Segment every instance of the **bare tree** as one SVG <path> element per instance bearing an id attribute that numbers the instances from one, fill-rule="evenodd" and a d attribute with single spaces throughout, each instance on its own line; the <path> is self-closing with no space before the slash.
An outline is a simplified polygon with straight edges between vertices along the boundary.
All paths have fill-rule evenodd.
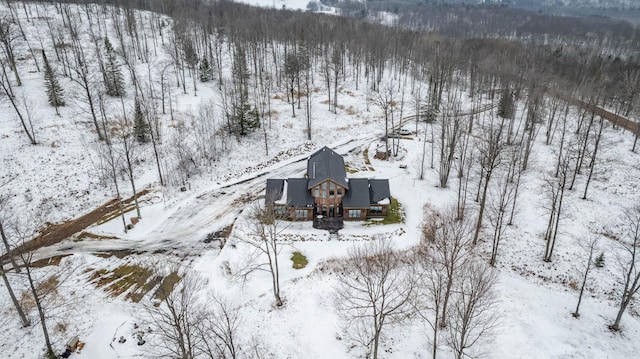
<path id="1" fill-rule="evenodd" d="M 32 252 L 27 253 L 22 253 L 21 255 L 24 265 L 26 276 L 28 280 L 30 291 L 37 308 L 39 318 L 45 341 L 46 351 L 47 358 L 55 358 L 56 356 L 53 349 L 49 334 L 49 330 L 47 324 L 47 320 L 43 303 L 43 298 L 50 293 L 50 289 L 46 291 L 39 290 L 39 287 L 33 277 L 31 269 Z"/>
<path id="2" fill-rule="evenodd" d="M 360 335 L 362 342 L 368 350 L 373 359 L 377 359 L 383 331 L 386 325 L 400 323 L 415 311 L 411 301 L 416 294 L 418 277 L 412 265 L 407 264 L 403 254 L 394 250 L 387 239 L 375 239 L 367 245 L 352 247 L 349 251 L 349 256 L 344 265 L 343 271 L 344 275 L 340 276 L 337 291 L 336 306 L 341 315 L 347 322 L 347 328 L 356 327 L 356 335 Z"/>
<path id="3" fill-rule="evenodd" d="M 73 305 L 72 301 L 59 295 L 58 291 L 74 272 L 74 268 L 70 267 L 61 268 L 54 266 L 49 266 L 49 272 L 40 273 L 36 277 L 33 272 L 33 268 L 37 268 L 33 264 L 34 253 L 30 250 L 19 252 L 29 290 L 28 292 L 36 307 L 40 324 L 44 338 L 46 350 L 46 357 L 50 359 L 57 358 L 53 348 L 49 330 L 50 321 L 58 317 L 66 317 L 64 313 L 69 306 Z M 12 230 L 15 235 L 23 245 L 33 238 L 38 231 L 34 227 L 19 220 L 14 220 Z M 41 219 L 31 219 L 30 222 L 41 223 Z M 42 213 L 39 213 L 40 216 L 46 216 Z"/>
<path id="4" fill-rule="evenodd" d="M 460 270 L 470 258 L 470 248 L 472 244 L 472 225 L 468 216 L 458 220 L 456 208 L 450 208 L 438 213 L 426 217 L 422 230 L 423 232 L 422 236 L 426 246 L 431 249 L 433 262 L 442 267 L 444 274 L 444 281 L 445 285 L 442 300 L 442 305 L 440 323 L 441 327 L 447 327 L 447 313 L 449 301 L 456 281 L 458 279 Z"/>
<path id="5" fill-rule="evenodd" d="M 533 88 L 530 91 L 529 97 L 527 101 L 527 112 L 524 129 L 522 135 L 522 151 L 521 166 L 523 171 L 527 169 L 530 156 L 542 123 L 545 115 L 544 106 L 544 94 L 537 89 Z"/>
<path id="6" fill-rule="evenodd" d="M 589 166 L 589 173 L 585 185 L 585 187 L 582 199 L 587 199 L 587 193 L 593 174 L 597 157 L 596 157 L 600 148 L 603 128 L 604 126 L 604 118 L 600 117 L 599 127 L 598 131 L 595 136 L 595 141 L 593 149 Z"/>
<path id="7" fill-rule="evenodd" d="M 557 177 L 547 177 L 545 181 L 547 185 L 550 202 L 548 209 L 549 213 L 549 219 L 544 238 L 546 242 L 544 256 L 544 261 L 550 262 L 555 247 L 559 225 L 562 213 L 564 196 L 567 186 L 567 182 L 570 175 L 569 163 L 572 151 L 572 144 L 569 145 L 561 156 L 561 164 L 559 168 L 559 172 Z"/>
<path id="8" fill-rule="evenodd" d="M 295 117 L 295 87 L 296 81 L 299 81 L 301 71 L 302 71 L 299 61 L 299 56 L 293 51 L 286 54 L 284 63 L 283 68 L 288 81 L 287 84 L 288 92 L 291 96 L 292 112 L 292 117 Z M 298 91 L 298 98 L 300 95 Z"/>
<path id="9" fill-rule="evenodd" d="M 622 271 L 622 275 L 623 289 L 618 312 L 614 322 L 609 329 L 616 331 L 620 330 L 620 322 L 624 313 L 631 302 L 634 296 L 640 289 L 640 254 L 637 253 L 640 251 L 640 207 L 637 207 L 626 214 L 626 224 L 627 228 L 625 237 L 619 241 L 624 257 L 622 255 L 619 259 Z"/>
<path id="10" fill-rule="evenodd" d="M 7 256 L 14 269 L 17 273 L 20 273 L 20 269 L 15 259 L 13 254 L 11 252 L 11 245 L 4 229 L 3 222 L 6 220 L 5 215 L 7 213 L 8 199 L 4 196 L 0 196 L 0 237 L 3 243 L 6 252 L 5 256 Z"/>
<path id="11" fill-rule="evenodd" d="M 345 47 L 343 42 L 335 42 L 333 48 L 331 58 L 331 68 L 333 72 L 333 89 L 334 93 L 333 100 L 333 112 L 337 114 L 338 100 L 338 87 L 340 76 L 340 74 L 344 72 L 344 68 L 345 66 L 344 61 Z"/>
<path id="12" fill-rule="evenodd" d="M 23 326 L 23 327 L 27 327 L 31 325 L 31 324 L 24 311 L 14 292 L 11 284 L 7 277 L 3 262 L 3 258 L 4 257 L 0 256 L 0 275 L 1 275 L 6 288 L 14 306 Z"/>
<path id="13" fill-rule="evenodd" d="M 591 112 L 588 120 L 583 119 L 587 115 L 585 110 L 582 116 L 575 134 L 576 136 L 575 166 L 572 172 L 572 177 L 568 189 L 572 191 L 577 176 L 581 171 L 588 147 L 591 131 L 595 122 L 595 113 Z M 586 122 L 586 126 L 584 126 L 584 122 Z"/>
<path id="14" fill-rule="evenodd" d="M 240 241 L 248 245 L 252 248 L 253 252 L 249 257 L 246 266 L 238 272 L 238 276 L 245 277 L 251 273 L 260 270 L 269 272 L 272 280 L 272 289 L 277 308 L 281 307 L 283 303 L 280 290 L 280 274 L 278 256 L 281 251 L 280 234 L 287 227 L 282 224 L 283 215 L 278 213 L 273 206 L 262 206 L 256 203 L 253 207 L 251 207 L 246 231 L 241 234 Z"/>
<path id="15" fill-rule="evenodd" d="M 576 318 L 580 317 L 579 311 L 583 295 L 587 282 L 590 271 L 592 267 L 594 254 L 599 240 L 599 236 L 591 235 L 588 239 L 580 243 L 580 245 L 583 250 L 587 255 L 587 259 L 584 267 L 584 271 L 577 304 L 575 311 L 571 314 Z"/>
<path id="16" fill-rule="evenodd" d="M 126 165 L 126 172 L 130 182 L 133 194 L 134 202 L 138 219 L 142 219 L 140 209 L 134 174 L 135 163 L 137 163 L 139 154 L 137 142 L 136 141 L 135 130 L 129 121 L 124 108 L 124 102 L 123 105 L 123 118 L 117 125 L 116 133 L 119 141 L 122 147 L 122 153 L 124 156 L 124 161 Z"/>
<path id="17" fill-rule="evenodd" d="M 84 98 L 89 108 L 89 111 L 97 134 L 100 141 L 104 140 L 103 129 L 100 128 L 96 112 L 94 88 L 96 87 L 97 82 L 93 77 L 88 64 L 87 57 L 80 41 L 76 39 L 73 44 L 75 64 L 71 67 L 76 76 L 72 79 L 82 88 Z"/>
<path id="18" fill-rule="evenodd" d="M 0 218 L 0 237 L 1 237 L 6 250 L 5 254 L 0 255 L 0 274 L 10 297 L 23 326 L 24 327 L 30 326 L 30 322 L 25 313 L 20 303 L 17 299 L 5 271 L 4 262 L 5 256 L 9 258 L 13 269 L 16 273 L 20 273 L 21 271 L 13 256 L 7 235 L 3 226 L 3 218 Z M 0 198 L 0 209 L 4 211 L 4 198 Z"/>
<path id="19" fill-rule="evenodd" d="M 148 125 L 150 138 L 155 160 L 159 179 L 161 186 L 165 185 L 162 168 L 160 161 L 161 153 L 160 155 L 161 147 L 161 133 L 159 123 L 159 117 L 154 99 L 147 99 L 145 102 L 144 97 L 141 103 L 142 112 Z M 169 97 L 170 106 L 173 120 L 173 111 L 171 103 L 171 97 Z"/>
<path id="20" fill-rule="evenodd" d="M 505 119 L 503 118 L 497 123 L 494 118 L 484 132 L 484 137 L 479 146 L 479 161 L 483 175 L 481 176 L 482 192 L 480 199 L 479 210 L 473 241 L 476 245 L 482 225 L 486 203 L 489 185 L 495 171 L 502 163 L 503 159 L 503 155 L 507 146 L 507 141 L 505 130 Z"/>
<path id="21" fill-rule="evenodd" d="M 489 216 L 491 224 L 493 228 L 492 248 L 491 257 L 489 263 L 491 266 L 495 266 L 500 242 L 503 237 L 506 228 L 505 217 L 507 209 L 513 200 L 514 198 L 514 188 L 513 183 L 510 183 L 507 178 L 502 178 L 498 180 L 497 193 L 494 194 Z"/>
<path id="22" fill-rule="evenodd" d="M 105 141 L 97 146 L 99 153 L 107 164 L 109 168 L 109 175 L 114 185 L 116 194 L 116 198 L 118 201 L 118 206 L 123 225 L 124 232 L 127 233 L 127 225 L 124 214 L 124 204 L 123 204 L 118 181 L 118 176 L 119 164 L 117 155 L 114 150 L 114 146 L 109 134 L 108 126 L 106 122 L 106 117 L 103 113 L 103 127 L 106 129 L 105 134 Z M 100 103 L 101 111 L 104 111 L 104 105 L 102 102 L 102 95 Z"/>
<path id="23" fill-rule="evenodd" d="M 442 119 L 440 135 L 440 161 L 439 172 L 440 188 L 447 188 L 449 176 L 458 148 L 458 142 L 461 138 L 462 127 L 461 122 L 461 117 L 459 114 L 459 104 L 448 104 L 446 109 L 442 113 Z"/>
<path id="24" fill-rule="evenodd" d="M 14 24 L 13 19 L 4 16 L 0 18 L 0 40 L 2 52 L 7 60 L 11 70 L 15 76 L 17 86 L 21 86 L 22 84 L 17 68 L 15 52 L 16 42 L 20 35 Z"/>
<path id="25" fill-rule="evenodd" d="M 11 84 L 8 78 L 4 64 L 1 60 L 0 62 L 0 66 L 2 69 L 2 73 L 0 76 L 0 95 L 6 96 L 8 98 L 20 121 L 23 129 L 29 140 L 31 144 L 35 145 L 37 142 L 34 127 L 30 117 L 26 116 L 23 112 L 19 103 L 17 100 L 12 88 Z"/>
<path id="26" fill-rule="evenodd" d="M 458 219 L 464 218 L 467 202 L 468 186 L 470 177 L 470 173 L 474 163 L 474 153 L 472 147 L 469 145 L 470 137 L 469 133 L 461 133 L 462 139 L 457 164 L 458 189 L 457 194 L 457 202 L 456 206 Z M 469 120 L 469 127 L 471 127 L 473 120 L 471 117 Z"/>
<path id="27" fill-rule="evenodd" d="M 165 301 L 156 305 L 149 303 L 144 306 L 149 316 L 150 323 L 153 327 L 153 336 L 159 338 L 155 343 L 154 349 L 160 357 L 167 357 L 185 359 L 195 359 L 198 355 L 202 339 L 198 332 L 202 320 L 201 309 L 197 304 L 197 292 L 204 283 L 197 277 L 187 274 L 175 288 L 169 293 L 164 293 L 166 297 Z"/>
<path id="28" fill-rule="evenodd" d="M 461 359 L 472 356 L 467 351 L 484 337 L 486 337 L 497 324 L 498 314 L 495 309 L 497 303 L 494 288 L 497 278 L 492 268 L 479 261 L 468 261 L 461 270 L 460 279 L 452 304 L 449 329 L 450 337 L 450 344 L 454 352 L 456 359 Z"/>
<path id="29" fill-rule="evenodd" d="M 445 272 L 441 265 L 434 264 L 432 268 L 428 269 L 427 272 L 423 273 L 423 282 L 421 285 L 425 293 L 425 298 L 427 301 L 423 307 L 418 312 L 421 318 L 427 322 L 431 328 L 433 337 L 432 340 L 432 358 L 436 359 L 439 340 L 440 319 L 445 285 L 446 281 Z M 427 310 L 430 314 L 425 313 Z M 425 261 L 425 263 L 431 263 Z"/>
<path id="30" fill-rule="evenodd" d="M 243 353 L 238 333 L 240 327 L 242 323 L 242 319 L 239 306 L 231 303 L 223 298 L 219 294 L 213 293 L 208 295 L 208 303 L 199 333 L 201 337 L 200 345 L 203 347 L 202 352 L 208 357 L 212 359 L 225 358 L 234 359 L 241 358 Z"/>
<path id="31" fill-rule="evenodd" d="M 375 97 L 373 100 L 374 104 L 382 110 L 384 118 L 385 124 L 385 158 L 389 155 L 389 121 L 391 120 L 395 105 L 395 101 L 393 95 L 393 86 L 390 84 L 386 84 L 384 88 L 377 92 Z M 393 135 L 393 141 L 396 141 L 396 137 Z M 393 127 L 390 129 L 393 131 Z"/>
<path id="32" fill-rule="evenodd" d="M 446 280 L 446 272 L 444 266 L 436 260 L 431 248 L 427 246 L 421 246 L 419 251 L 420 277 L 419 288 L 420 292 L 416 296 L 415 302 L 416 312 L 430 326 L 432 333 L 432 358 L 436 359 L 439 340 L 440 319 Z M 423 238 L 434 238 L 436 227 L 433 222 L 425 222 L 423 225 Z"/>

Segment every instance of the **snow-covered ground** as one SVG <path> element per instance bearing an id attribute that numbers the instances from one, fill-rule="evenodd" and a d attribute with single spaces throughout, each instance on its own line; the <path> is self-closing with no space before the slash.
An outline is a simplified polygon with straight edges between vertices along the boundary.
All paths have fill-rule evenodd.
<path id="1" fill-rule="evenodd" d="M 38 258 L 67 253 L 59 267 L 47 267 L 34 271 L 39 278 L 46 278 L 59 268 L 72 274 L 49 300 L 66 302 L 51 312 L 50 327 L 55 348 L 61 349 L 69 337 L 77 334 L 86 345 L 77 358 L 100 359 L 141 357 L 150 350 L 136 345 L 134 325 L 143 323 L 146 316 L 141 304 L 125 299 L 125 293 L 115 298 L 89 281 L 92 271 L 130 264 L 153 268 L 164 275 L 177 266 L 196 272 L 208 281 L 202 293 L 215 290 L 241 306 L 244 320 L 240 334 L 245 338 L 255 337 L 274 358 L 347 358 L 357 356 L 342 332 L 343 324 L 334 309 L 335 274 L 326 266 L 328 260 L 345 257 L 348 249 L 376 236 L 389 237 L 400 250 L 419 243 L 425 204 L 438 210 L 456 202 L 457 184 L 452 178 L 449 189 L 438 188 L 437 158 L 434 169 L 429 168 L 431 142 L 427 143 L 426 178 L 416 179 L 423 147 L 421 124 L 418 134 L 401 140 L 401 156 L 384 162 L 373 158 L 384 126 L 380 109 L 366 105 L 365 92 L 348 79 L 341 88 L 338 114 L 329 113 L 322 90 L 313 97 L 313 141 L 306 141 L 304 116 L 292 117 L 290 105 L 281 100 L 273 100 L 275 117 L 269 134 L 269 155 L 263 150 L 262 133 L 233 143 L 216 165 L 191 178 L 184 193 L 176 185 L 163 188 L 158 184 L 150 148 L 145 149 L 145 161 L 139 166 L 138 187 L 152 190 L 143 200 L 142 221 L 125 235 L 120 218 L 87 229 L 92 233 L 117 239 L 70 239 L 35 253 Z M 630 152 L 632 135 L 607 127 L 604 134 L 604 144 L 587 200 L 581 200 L 585 176 L 577 177 L 576 190 L 569 192 L 553 262 L 542 262 L 547 215 L 544 176 L 555 155 L 540 134 L 523 181 L 514 225 L 507 230 L 497 262 L 500 321 L 496 332 L 479 345 L 489 358 L 633 358 L 640 349 L 640 322 L 634 307 L 622 319 L 623 332 L 613 333 L 606 328 L 614 319 L 620 294 L 620 268 L 616 262 L 617 244 L 612 235 L 620 235 L 623 211 L 639 203 L 640 154 Z M 312 230 L 310 223 L 293 223 L 285 231 L 284 251 L 280 254 L 284 308 L 274 309 L 268 273 L 255 273 L 242 285 L 224 270 L 241 264 L 249 249 L 230 238 L 230 244 L 219 250 L 217 242 L 204 243 L 206 236 L 242 219 L 244 209 L 263 194 L 265 179 L 303 176 L 306 157 L 324 144 L 345 155 L 345 163 L 359 170 L 350 177 L 389 178 L 392 195 L 400 201 L 407 217 L 404 224 L 365 227 L 360 223 L 346 223 L 339 241 L 331 240 L 325 231 Z M 72 104 L 62 109 L 59 117 L 46 102 L 41 73 L 35 72 L 29 59 L 20 63 L 24 86 L 16 91 L 30 95 L 40 145 L 28 145 L 13 114 L 0 117 L 0 186 L 10 198 L 6 213 L 24 213 L 20 220 L 60 222 L 83 214 L 114 197 L 113 189 L 99 180 L 89 118 Z M 0 349 L 7 358 L 39 358 L 43 341 L 32 305 L 29 310 L 34 326 L 21 328 L 4 289 L 0 287 Z M 384 358 L 430 358 L 430 335 L 426 325 L 416 318 L 403 326 L 390 327 L 384 346 Z M 582 306 L 580 319 L 572 318 L 584 254 L 577 244 L 591 233 L 612 234 L 601 238 L 598 251 L 606 254 L 606 265 L 593 271 Z M 197 111 L 198 103 L 219 98 L 214 84 L 199 84 L 198 97 L 186 93 L 175 96 L 176 118 L 186 119 Z M 310 262 L 303 270 L 292 269 L 290 259 L 292 251 L 302 252 Z M 37 32 L 42 20 L 23 24 L 33 42 L 50 40 Z M 13 274 L 9 276 L 21 293 L 25 292 L 24 278 Z M 481 241 L 478 252 L 488 259 L 491 243 Z M 132 251 L 127 257 L 107 256 L 98 251 Z M 167 138 L 174 134 L 168 114 L 163 119 Z M 287 1 L 287 8 L 305 8 L 307 1 Z M 452 357 L 452 353 L 443 342 L 439 357 Z M 0 104 L 3 113 L 14 114 L 6 101 Z M 470 183 L 474 192 L 478 174 L 473 173 Z M 59 16 L 50 5 L 48 15 L 57 20 Z M 125 195 L 131 194 L 122 179 Z M 167 55 L 160 51 L 158 62 Z M 365 166 L 365 149 L 370 163 Z M 128 341 L 117 343 L 121 335 Z"/>

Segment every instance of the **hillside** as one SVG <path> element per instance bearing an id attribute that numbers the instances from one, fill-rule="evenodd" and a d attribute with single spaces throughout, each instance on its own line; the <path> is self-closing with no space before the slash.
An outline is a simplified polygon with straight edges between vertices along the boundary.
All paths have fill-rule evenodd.
<path id="1" fill-rule="evenodd" d="M 3 49 L 4 81 L 12 90 L 1 92 L 0 141 L 0 220 L 13 247 L 57 229 L 72 227 L 69 238 L 31 253 L 32 271 L 46 310 L 46 321 L 55 351 L 62 352 L 68 339 L 77 334 L 85 346 L 71 358 L 166 357 L 169 344 L 153 312 L 167 307 L 169 293 L 191 293 L 194 322 L 208 308 L 217 308 L 214 298 L 227 302 L 238 317 L 236 337 L 241 357 L 306 358 L 360 358 L 369 353 L 355 327 L 338 312 L 337 292 L 354 249 L 387 239 L 399 253 L 412 253 L 423 241 L 423 225 L 463 200 L 467 217 L 474 225 L 478 215 L 487 142 L 497 125 L 510 123 L 508 143 L 489 185 L 483 225 L 469 255 L 486 267 L 490 260 L 501 191 L 509 189 L 511 225 L 500 225 L 501 242 L 493 268 L 496 274 L 495 303 L 488 310 L 500 319 L 468 351 L 489 358 L 553 358 L 634 357 L 639 350 L 640 322 L 635 298 L 622 318 L 620 331 L 610 331 L 621 297 L 629 219 L 639 202 L 640 155 L 632 134 L 539 88 L 482 73 L 476 77 L 452 68 L 447 76 L 434 75 L 449 62 L 421 64 L 408 56 L 359 54 L 334 32 L 325 16 L 308 26 L 325 32 L 289 31 L 290 41 L 280 41 L 277 31 L 257 42 L 247 19 L 247 35 L 232 27 L 211 29 L 153 12 L 107 6 L 11 2 L 0 5 L 0 18 L 10 31 L 20 87 Z M 405 217 L 401 223 L 346 222 L 336 241 L 327 232 L 313 229 L 310 222 L 284 222 L 278 237 L 282 307 L 274 306 L 271 276 L 262 270 L 243 275 L 254 253 L 246 239 L 251 237 L 251 211 L 262 202 L 267 178 L 305 177 L 307 156 L 326 145 L 344 156 L 349 178 L 389 179 L 392 196 L 399 201 Z M 26 275 L 8 269 L 7 277 L 33 324 L 23 329 L 4 285 L 0 289 L 0 348 L 7 358 L 43 358 L 44 339 Z M 387 322 L 381 340 L 380 358 L 431 358 L 432 329 L 424 318 L 414 313 L 396 322 Z M 566 158 L 565 172 L 573 187 L 565 193 L 553 257 L 543 261 L 557 159 Z M 604 253 L 604 266 L 591 268 L 578 319 L 573 316 L 582 282 L 586 240 L 597 237 L 596 254 Z M 441 186 L 441 137 L 455 125 L 460 126 L 447 186 Z M 42 49 L 54 69 L 66 103 L 57 109 L 48 102 Z M 110 64 L 108 38 L 112 48 L 113 69 L 119 69 L 125 87 L 123 96 L 110 96 L 101 68 Z M 309 54 L 308 76 L 291 77 L 291 50 Z M 518 145 L 531 133 L 527 168 L 519 174 L 517 194 L 513 192 L 514 167 L 523 168 Z M 453 358 L 451 325 L 439 333 L 438 358 Z M 387 161 L 375 157 L 387 149 L 383 136 L 403 127 L 412 135 L 386 139 L 393 150 Z M 434 80 L 442 81 L 440 111 L 432 111 Z M 616 100 L 583 97 L 620 114 Z M 139 222 L 125 231 L 136 214 L 132 195 L 141 192 Z M 292 268 L 293 252 L 301 252 L 309 262 L 301 269 Z M 76 227 L 72 223 L 109 202 L 109 207 Z M 220 8 L 216 16 L 231 18 L 244 8 Z M 18 117 L 25 119 L 37 143 L 32 145 Z M 511 117 L 504 111 L 510 88 L 513 92 Z M 126 212 L 121 217 L 116 193 L 120 193 Z M 284 12 L 275 15 L 294 22 L 300 20 Z M 584 155 L 582 168 L 575 171 L 580 153 Z M 212 68 L 203 69 L 204 58 Z"/>

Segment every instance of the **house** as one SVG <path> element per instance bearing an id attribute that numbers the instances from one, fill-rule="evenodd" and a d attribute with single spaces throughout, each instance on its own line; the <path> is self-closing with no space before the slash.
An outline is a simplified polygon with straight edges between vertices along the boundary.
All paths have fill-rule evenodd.
<path id="1" fill-rule="evenodd" d="M 273 206 L 275 211 L 291 220 L 314 220 L 314 228 L 331 229 L 340 229 L 344 220 L 363 220 L 369 218 L 381 218 L 386 216 L 391 199 L 388 179 L 347 178 L 343 157 L 328 147 L 324 147 L 308 157 L 306 178 L 268 179 L 266 184 L 265 205 Z"/>

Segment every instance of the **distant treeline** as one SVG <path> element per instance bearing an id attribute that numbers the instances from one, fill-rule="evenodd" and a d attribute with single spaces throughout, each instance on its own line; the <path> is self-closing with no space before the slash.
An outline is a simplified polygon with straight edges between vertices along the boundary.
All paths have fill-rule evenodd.
<path id="1" fill-rule="evenodd" d="M 295 44 L 303 33 L 311 56 L 322 56 L 325 51 L 339 47 L 353 63 L 360 62 L 365 63 L 368 71 L 384 71 L 381 66 L 407 66 L 404 61 L 409 60 L 413 69 L 434 69 L 434 64 L 443 63 L 450 65 L 455 73 L 468 75 L 472 84 L 485 78 L 497 78 L 503 83 L 531 81 L 543 86 L 561 87 L 570 92 L 580 90 L 585 97 L 592 91 L 607 93 L 610 101 L 622 97 L 634 97 L 637 89 L 629 89 L 629 75 L 640 70 L 640 30 L 625 22 L 598 18 L 561 18 L 498 6 L 415 6 L 412 11 L 399 14 L 398 26 L 391 27 L 362 19 L 327 15 L 309 12 L 260 8 L 228 1 L 176 0 L 103 0 L 103 4 L 110 4 L 126 8 L 132 7 L 160 12 L 173 17 L 177 30 L 186 23 L 197 24 L 208 32 L 222 34 L 236 45 L 274 42 Z"/>

